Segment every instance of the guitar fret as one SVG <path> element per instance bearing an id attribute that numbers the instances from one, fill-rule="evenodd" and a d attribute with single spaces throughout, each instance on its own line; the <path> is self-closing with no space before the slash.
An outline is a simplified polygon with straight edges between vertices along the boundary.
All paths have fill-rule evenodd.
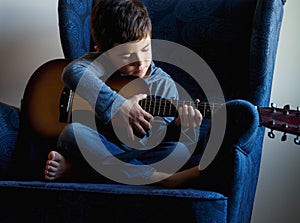
<path id="1" fill-rule="evenodd" d="M 156 99 L 156 108 L 157 112 L 156 112 L 159 117 L 160 113 L 160 99 Z"/>
<path id="2" fill-rule="evenodd" d="M 171 98 L 169 108 L 169 116 L 171 116 L 171 111 L 172 105 L 173 103 Z"/>
<path id="3" fill-rule="evenodd" d="M 145 105 L 146 111 L 149 112 L 149 101 L 152 99 L 148 98 L 147 99 Z"/>
<path id="4" fill-rule="evenodd" d="M 140 106 L 145 110 L 144 104 L 143 103 L 146 99 L 140 101 Z"/>
<path id="5" fill-rule="evenodd" d="M 152 106 L 152 98 L 149 98 L 147 106 L 148 106 L 148 112 L 151 113 L 152 109 L 151 110 Z"/>
<path id="6" fill-rule="evenodd" d="M 141 103 L 141 107 L 146 111 L 146 104 L 147 98 L 146 98 L 144 99 L 143 99 Z"/>
<path id="7" fill-rule="evenodd" d="M 161 113 L 161 101 L 163 100 L 159 99 L 159 110 L 158 115 L 161 116 L 160 111 Z"/>
<path id="8" fill-rule="evenodd" d="M 165 116 L 166 112 L 165 114 L 166 110 L 166 100 L 164 100 L 164 107 L 163 112 L 163 116 Z"/>
<path id="9" fill-rule="evenodd" d="M 154 98 L 153 112 L 154 116 L 155 114 L 156 108 L 155 110 L 156 106 L 156 98 Z"/>

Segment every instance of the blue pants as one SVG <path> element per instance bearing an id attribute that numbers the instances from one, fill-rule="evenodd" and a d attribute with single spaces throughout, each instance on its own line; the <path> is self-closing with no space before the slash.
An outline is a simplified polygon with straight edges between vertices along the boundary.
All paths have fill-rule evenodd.
<path id="1" fill-rule="evenodd" d="M 78 175 L 89 180 L 93 178 L 104 180 L 108 178 L 114 181 L 119 178 L 124 179 L 146 179 L 153 174 L 154 171 L 173 172 L 167 166 L 188 160 L 191 154 L 185 145 L 180 142 L 167 142 L 163 141 L 155 147 L 148 150 L 130 148 L 124 144 L 113 141 L 97 131 L 85 125 L 74 122 L 65 127 L 60 136 L 58 142 L 58 149 L 73 165 Z M 155 166 L 156 162 L 161 163 L 159 170 L 156 170 Z M 171 157 L 168 162 L 164 164 L 164 159 L 167 157 Z"/>

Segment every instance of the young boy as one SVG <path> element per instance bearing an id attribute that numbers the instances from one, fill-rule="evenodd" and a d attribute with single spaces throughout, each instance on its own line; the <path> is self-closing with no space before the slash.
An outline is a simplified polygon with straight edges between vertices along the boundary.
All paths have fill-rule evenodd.
<path id="1" fill-rule="evenodd" d="M 62 77 L 65 85 L 75 92 L 79 84 L 83 93 L 77 93 L 92 104 L 94 103 L 89 94 L 96 95 L 95 104 L 95 112 L 98 119 L 97 130 L 86 125 L 75 122 L 68 125 L 62 132 L 58 141 L 58 149 L 49 153 L 45 168 L 45 180 L 52 180 L 69 178 L 90 180 L 94 177 L 101 179 L 125 179 L 125 182 L 138 182 L 153 183 L 167 187 L 178 187 L 199 176 L 199 166 L 197 166 L 174 173 L 155 168 L 155 163 L 163 160 L 167 157 L 172 155 L 172 162 L 185 162 L 191 155 L 186 145 L 178 140 L 178 133 L 183 129 L 190 131 L 198 129 L 202 121 L 202 116 L 200 112 L 191 106 L 184 105 L 177 110 L 179 114 L 176 118 L 170 117 L 159 118 L 155 117 L 142 108 L 138 102 L 146 98 L 146 94 L 138 94 L 127 98 L 112 89 L 105 81 L 111 74 L 110 69 L 115 67 L 113 77 L 136 77 L 145 81 L 149 88 L 151 95 L 159 96 L 164 98 L 177 100 L 179 96 L 175 84 L 169 75 L 155 65 L 152 60 L 151 41 L 152 25 L 146 7 L 138 0 L 100 0 L 94 8 L 91 17 L 91 30 L 96 52 L 91 52 L 69 64 L 65 69 Z M 82 155 L 86 151 L 96 154 L 95 158 L 103 170 L 113 169 L 113 177 L 97 172 L 89 166 Z M 83 76 L 87 79 L 86 84 L 81 84 L 80 80 Z M 116 129 L 126 130 L 115 133 L 112 128 Z M 98 58 L 102 58 L 100 65 Z M 197 141 L 197 135 L 193 140 Z M 115 126 L 116 120 L 119 124 Z M 80 146 L 79 142 L 85 146 Z"/>

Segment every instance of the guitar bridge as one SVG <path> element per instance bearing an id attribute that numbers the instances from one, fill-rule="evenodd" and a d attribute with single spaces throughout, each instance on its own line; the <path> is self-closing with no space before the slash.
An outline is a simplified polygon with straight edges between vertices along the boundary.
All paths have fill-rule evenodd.
<path id="1" fill-rule="evenodd" d="M 65 123 L 69 123 L 71 119 L 71 108 L 73 97 L 73 91 L 65 87 L 62 92 L 61 94 L 59 108 L 60 113 L 59 117 L 59 121 Z"/>

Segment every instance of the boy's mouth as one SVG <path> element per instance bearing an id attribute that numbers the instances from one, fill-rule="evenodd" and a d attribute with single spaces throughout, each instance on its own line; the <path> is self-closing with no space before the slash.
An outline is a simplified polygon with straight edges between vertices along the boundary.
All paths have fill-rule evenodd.
<path id="1" fill-rule="evenodd" d="M 139 74 L 143 74 L 145 72 L 146 68 L 144 67 L 140 67 L 137 69 L 136 70 L 134 73 Z"/>

